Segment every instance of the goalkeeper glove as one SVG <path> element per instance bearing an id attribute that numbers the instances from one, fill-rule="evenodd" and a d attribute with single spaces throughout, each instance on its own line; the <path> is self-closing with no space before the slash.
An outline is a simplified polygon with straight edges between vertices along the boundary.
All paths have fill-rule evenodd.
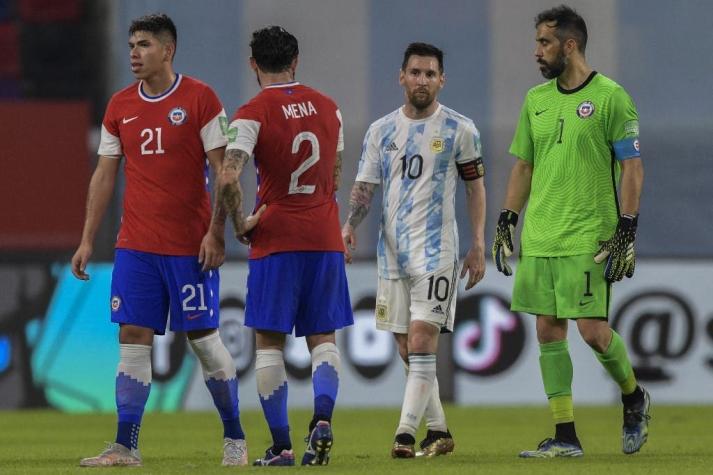
<path id="1" fill-rule="evenodd" d="M 496 234 L 492 249 L 492 254 L 497 270 L 507 276 L 512 275 L 512 271 L 505 258 L 512 255 L 514 248 L 512 235 L 518 220 L 518 214 L 508 209 L 502 209 L 497 223 Z"/>
<path id="2" fill-rule="evenodd" d="M 621 281 L 624 276 L 631 278 L 633 276 L 635 268 L 635 260 L 634 243 L 638 220 L 638 215 L 625 215 L 620 216 L 616 230 L 613 237 L 607 241 L 601 241 L 599 249 L 594 257 L 595 263 L 600 263 L 607 259 L 605 270 L 605 277 L 607 281 L 612 282 Z"/>

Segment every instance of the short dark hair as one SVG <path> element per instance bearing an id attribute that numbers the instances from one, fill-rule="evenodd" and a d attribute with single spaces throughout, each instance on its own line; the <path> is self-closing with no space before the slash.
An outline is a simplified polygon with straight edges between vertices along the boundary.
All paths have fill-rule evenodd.
<path id="1" fill-rule="evenodd" d="M 586 24 L 583 18 L 573 9 L 565 5 L 561 5 L 539 13 L 535 18 L 535 25 L 537 28 L 540 24 L 554 22 L 556 29 L 555 36 L 562 42 L 571 38 L 575 40 L 580 51 L 584 53 L 586 49 L 588 36 Z"/>
<path id="2" fill-rule="evenodd" d="M 132 21 L 129 30 L 129 35 L 133 35 L 136 31 L 144 31 L 149 32 L 157 36 L 167 34 L 170 36 L 172 41 L 177 45 L 177 31 L 174 23 L 166 14 L 158 13 L 143 16 Z"/>
<path id="3" fill-rule="evenodd" d="M 435 57 L 438 61 L 439 67 L 439 72 L 443 73 L 444 69 L 443 62 L 443 51 L 433 45 L 419 42 L 416 42 L 409 44 L 404 53 L 401 69 L 405 71 L 409 60 L 412 55 L 431 57 Z"/>
<path id="4" fill-rule="evenodd" d="M 283 28 L 279 26 L 269 26 L 253 32 L 250 45 L 252 56 L 260 69 L 265 72 L 270 73 L 279 73 L 288 69 L 299 53 L 298 43 L 297 39 Z"/>

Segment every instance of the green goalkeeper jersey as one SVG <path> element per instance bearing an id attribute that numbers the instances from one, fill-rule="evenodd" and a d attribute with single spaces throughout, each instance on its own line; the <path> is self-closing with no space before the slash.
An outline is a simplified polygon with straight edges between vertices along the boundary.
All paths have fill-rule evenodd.
<path id="1" fill-rule="evenodd" d="M 521 255 L 547 257 L 567 256 L 595 253 L 599 241 L 609 239 L 615 230 L 618 218 L 617 186 L 620 172 L 619 161 L 639 157 L 639 132 L 637 111 L 630 97 L 621 86 L 601 74 L 593 72 L 581 86 L 573 90 L 562 90 L 555 79 L 528 90 L 510 150 L 512 154 L 533 164 L 533 170 L 530 194 L 521 237 Z"/>

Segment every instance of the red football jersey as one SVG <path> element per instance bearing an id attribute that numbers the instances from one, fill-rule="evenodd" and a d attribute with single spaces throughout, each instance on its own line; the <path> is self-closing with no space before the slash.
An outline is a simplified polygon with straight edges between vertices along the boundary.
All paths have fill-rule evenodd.
<path id="1" fill-rule="evenodd" d="M 98 153 L 105 156 L 125 156 L 125 172 L 126 182 L 121 227 L 115 247 L 167 255 L 197 255 L 211 219 L 211 206 L 208 191 L 208 167 L 206 152 L 226 145 L 227 141 L 221 129 L 220 117 L 227 118 L 221 103 L 212 89 L 200 81 L 178 74 L 172 87 L 160 96 L 152 97 L 144 94 L 141 81 L 114 94 L 107 107 L 102 126 L 101 142 Z"/>
<path id="2" fill-rule="evenodd" d="M 309 87 L 294 82 L 266 87 L 254 98 L 236 112 L 230 127 L 238 129 L 236 136 L 231 138 L 230 130 L 228 149 L 239 149 L 254 155 L 258 178 L 256 209 L 267 203 L 267 208 L 251 235 L 250 258 L 259 258 L 276 252 L 295 251 L 344 251 L 339 222 L 338 206 L 336 201 L 334 175 L 337 151 L 343 151 L 343 136 L 340 112 L 332 99 Z"/>

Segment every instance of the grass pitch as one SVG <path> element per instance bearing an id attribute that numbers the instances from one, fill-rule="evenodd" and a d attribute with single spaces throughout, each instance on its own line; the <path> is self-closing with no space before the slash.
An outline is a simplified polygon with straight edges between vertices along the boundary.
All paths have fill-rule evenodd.
<path id="1" fill-rule="evenodd" d="M 621 453 L 620 430 L 622 409 L 614 407 L 581 407 L 576 409 L 578 434 L 583 444 L 585 457 L 578 459 L 530 460 L 516 458 L 519 450 L 535 448 L 541 439 L 551 435 L 551 419 L 547 408 L 497 407 L 446 407 L 449 425 L 456 442 L 455 454 L 431 459 L 392 460 L 388 455 L 399 415 L 399 409 L 337 409 L 333 426 L 336 439 L 329 467 L 304 467 L 286 468 L 292 471 L 316 470 L 338 474 L 346 473 L 469 474 L 620 474 L 713 474 L 713 432 L 710 427 L 713 416 L 713 406 L 698 407 L 656 406 L 654 401 L 648 442 L 640 453 L 628 456 Z M 252 467 L 230 469 L 221 467 L 222 447 L 222 428 L 216 413 L 146 414 L 139 439 L 145 467 L 100 469 L 78 468 L 79 458 L 96 455 L 103 449 L 103 441 L 113 441 L 115 426 L 115 415 L 73 415 L 47 411 L 0 412 L 0 473 L 83 473 L 106 470 L 112 474 L 127 473 L 225 473 L 230 470 L 253 471 L 280 469 Z M 260 412 L 246 410 L 242 415 L 251 460 L 261 455 L 270 442 L 268 430 Z M 303 439 L 311 413 L 294 410 L 289 413 L 297 462 L 301 460 L 304 447 Z"/>

